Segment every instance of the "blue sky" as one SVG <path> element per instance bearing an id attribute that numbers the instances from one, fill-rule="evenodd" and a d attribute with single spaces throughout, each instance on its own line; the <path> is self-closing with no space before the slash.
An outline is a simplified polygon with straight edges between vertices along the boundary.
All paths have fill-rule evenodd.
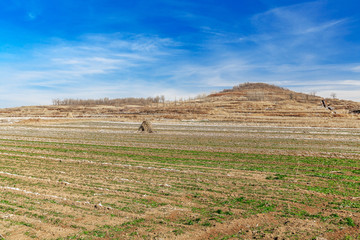
<path id="1" fill-rule="evenodd" d="M 0 4 L 0 107 L 50 104 L 53 98 L 97 98 L 142 97 L 165 95 L 167 99 L 192 97 L 198 94 L 221 90 L 245 82 L 264 82 L 307 93 L 314 92 L 318 95 L 328 97 L 334 92 L 340 98 L 360 101 L 360 16 L 358 12 L 360 2 L 353 0 L 288 1 L 284 0 L 250 0 L 246 1 L 224 0 L 134 0 L 130 1 L 114 0 L 2 0 Z"/>

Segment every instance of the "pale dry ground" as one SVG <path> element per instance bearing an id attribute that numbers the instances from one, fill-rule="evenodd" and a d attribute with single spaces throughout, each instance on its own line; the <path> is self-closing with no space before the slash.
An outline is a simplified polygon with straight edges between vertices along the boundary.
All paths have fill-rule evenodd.
<path id="1" fill-rule="evenodd" d="M 232 123 L 252 124 L 297 127 L 301 126 L 318 127 L 337 127 L 360 128 L 360 114 L 356 114 L 360 109 L 360 102 L 343 100 L 334 98 L 330 99 L 324 99 L 314 94 L 308 94 L 300 93 L 276 86 L 262 83 L 245 83 L 223 91 L 208 95 L 205 94 L 192 99 L 179 99 L 175 101 L 165 101 L 156 103 L 148 100 L 134 98 L 106 100 L 76 100 L 64 102 L 82 103 L 78 105 L 27 106 L 12 108 L 0 109 L 0 118 L 46 118 L 101 119 L 107 119 L 112 118 L 118 121 L 142 121 L 146 119 L 153 121 L 159 121 L 168 120 L 177 121 L 181 120 L 214 121 Z M 96 103 L 103 103 L 108 105 L 96 105 Z M 61 100 L 53 102 L 60 104 Z"/>
<path id="2" fill-rule="evenodd" d="M 87 119 L 50 119 L 44 120 L 4 119 L 0 125 L 0 234 L 7 239 L 312 239 L 359 239 L 360 209 L 360 128 L 354 128 L 357 122 L 351 124 L 352 128 L 305 127 L 281 126 L 275 122 L 268 123 L 170 122 L 165 121 L 153 123 L 156 134 L 141 134 L 136 132 L 141 122 L 127 122 Z"/>
<path id="3" fill-rule="evenodd" d="M 235 122 L 240 123 L 281 126 L 335 127 L 360 128 L 360 115 L 352 112 L 360 109 L 360 103 L 356 102 L 337 99 L 325 99 L 327 106 L 331 105 L 331 109 L 323 107 L 322 98 L 317 96 L 298 93 L 278 87 L 265 84 L 245 84 L 242 88 L 235 91 L 230 91 L 217 93 L 193 99 L 184 99 L 169 102 L 138 105 L 131 104 L 107 105 L 83 105 L 37 106 L 28 106 L 4 109 L 0 109 L 0 117 L 7 118 L 11 117 L 16 118 L 62 118 L 85 119 L 90 118 L 99 120 L 113 118 L 119 121 L 141 121 L 145 119 L 156 121 L 170 120 L 175 121 L 184 120 L 189 121 L 193 120 L 198 121 L 214 121 L 231 123 Z"/>

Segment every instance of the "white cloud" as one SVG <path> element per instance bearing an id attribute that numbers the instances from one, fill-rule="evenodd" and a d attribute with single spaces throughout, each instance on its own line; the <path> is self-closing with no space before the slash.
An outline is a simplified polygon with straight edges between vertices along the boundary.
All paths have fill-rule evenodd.
<path id="1" fill-rule="evenodd" d="M 358 80 L 345 80 L 340 82 L 340 85 L 342 82 L 342 84 L 350 86 L 360 86 L 360 79 Z M 360 97 L 360 94 L 359 95 Z"/>
<path id="2" fill-rule="evenodd" d="M 262 54 L 263 60 L 278 64 L 295 64 L 299 65 L 308 64 L 316 64 L 321 61 L 334 62 L 339 62 L 338 56 L 343 48 L 339 48 L 339 44 L 346 44 L 341 40 L 346 33 L 346 25 L 350 22 L 348 18 L 332 19 L 325 19 L 321 13 L 323 11 L 325 2 L 321 1 L 310 2 L 275 8 L 256 15 L 252 18 L 252 22 L 256 28 L 257 33 L 246 37 L 247 40 L 256 43 L 258 47 L 254 49 L 260 57 Z"/>
<path id="3" fill-rule="evenodd" d="M 314 2 L 308 2 L 274 8 L 262 13 L 254 15 L 252 19 L 254 23 L 260 31 L 269 33 L 273 32 L 282 33 L 288 35 L 302 35 L 307 34 L 322 33 L 325 31 L 330 31 L 333 29 L 339 30 L 342 24 L 346 23 L 349 19 L 323 20 L 320 13 L 323 11 L 324 5 L 324 1 L 316 1 Z"/>
<path id="4" fill-rule="evenodd" d="M 28 12 L 27 14 L 28 20 L 34 20 L 38 17 L 37 16 L 36 14 L 32 12 Z"/>
<path id="5" fill-rule="evenodd" d="M 26 96 L 24 99 L 32 99 L 32 103 L 38 101 L 37 104 L 46 104 L 53 98 L 57 97 L 62 98 L 76 93 L 80 96 L 87 98 L 91 96 L 96 97 L 120 97 L 125 92 L 119 91 L 117 96 L 115 90 L 127 89 L 127 92 L 134 84 L 143 80 L 142 77 L 151 74 L 148 69 L 155 68 L 159 61 L 163 61 L 173 50 L 176 45 L 176 43 L 168 39 L 162 39 L 158 37 L 130 36 L 132 37 L 116 35 L 98 35 L 86 36 L 79 42 L 68 42 L 56 39 L 51 45 L 43 46 L 36 46 L 32 51 L 26 51 L 24 55 L 17 57 L 22 59 L 6 67 L 0 68 L 0 73 L 2 77 L 1 83 L 3 92 L 21 92 Z M 19 96 L 5 94 L 1 94 L 0 98 L 9 101 L 19 102 Z M 90 94 L 89 89 L 97 90 L 95 95 Z M 44 103 L 45 96 L 49 99 Z M 133 92 L 135 97 L 140 95 Z"/>
<path id="6" fill-rule="evenodd" d="M 360 72 L 360 66 L 355 66 L 357 67 L 353 67 L 352 66 L 351 71 L 357 72 Z"/>
<path id="7" fill-rule="evenodd" d="M 334 27 L 336 27 L 347 21 L 347 19 L 339 19 L 341 20 L 336 20 L 322 23 L 316 26 L 310 27 L 303 32 L 300 32 L 300 34 L 313 33 L 317 32 L 321 32 L 325 31 Z"/>
<path id="8" fill-rule="evenodd" d="M 329 98 L 333 97 L 331 96 L 334 92 L 336 94 L 336 98 L 340 99 L 356 101 L 360 102 L 359 90 L 342 90 L 332 89 L 334 90 L 321 91 L 317 92 L 317 95 L 328 98 Z"/>

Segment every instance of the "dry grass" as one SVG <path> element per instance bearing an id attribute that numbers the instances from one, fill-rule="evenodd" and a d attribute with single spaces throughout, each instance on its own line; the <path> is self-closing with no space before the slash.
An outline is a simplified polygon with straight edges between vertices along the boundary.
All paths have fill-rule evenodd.
<path id="1" fill-rule="evenodd" d="M 104 106 L 36 106 L 6 109 L 0 110 L 0 117 L 31 118 L 47 118 L 102 119 L 115 118 L 119 120 L 123 119 L 140 121 L 145 118 L 154 121 L 159 121 L 163 119 L 174 120 L 185 120 L 231 122 L 258 124 L 266 124 L 288 126 L 350 127 L 355 128 L 359 127 L 360 114 L 351 114 L 352 110 L 360 109 L 360 103 L 335 99 L 326 99 L 327 104 L 330 104 L 336 111 L 331 111 L 323 107 L 321 101 L 320 97 L 298 93 L 285 89 L 270 85 L 262 84 L 245 84 L 244 86 L 236 87 L 230 91 L 226 91 L 200 98 L 173 102 L 162 103 L 144 106 L 140 105 Z"/>

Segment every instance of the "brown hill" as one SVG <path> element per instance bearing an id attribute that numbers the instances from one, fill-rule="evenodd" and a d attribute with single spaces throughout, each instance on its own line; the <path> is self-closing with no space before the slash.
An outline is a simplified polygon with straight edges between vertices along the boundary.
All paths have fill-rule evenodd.
<path id="1" fill-rule="evenodd" d="M 106 106 L 102 105 L 84 106 L 79 105 L 63 106 L 36 106 L 5 109 L 0 109 L 0 117 L 15 117 L 38 118 L 54 117 L 74 120 L 86 118 L 115 118 L 119 120 L 134 120 L 139 121 L 144 119 L 155 120 L 167 119 L 174 120 L 191 120 L 228 121 L 250 123 L 260 123 L 290 125 L 298 125 L 306 122 L 312 126 L 339 126 L 341 121 L 341 126 L 358 127 L 360 123 L 359 119 L 360 115 L 352 112 L 360 109 L 360 103 L 356 102 L 336 99 L 324 99 L 329 108 L 323 106 L 321 97 L 310 94 L 300 93 L 276 86 L 263 83 L 244 83 L 223 91 L 206 96 L 193 99 L 151 104 L 149 105 L 134 105 Z"/>
<path id="2" fill-rule="evenodd" d="M 215 101 L 225 101 L 231 103 L 237 102 L 241 105 L 246 106 L 251 105 L 255 105 L 268 112 L 277 109 L 279 110 L 284 109 L 291 110 L 290 114 L 305 111 L 310 116 L 317 112 L 326 113 L 330 113 L 327 110 L 333 109 L 332 113 L 347 113 L 360 108 L 360 103 L 352 101 L 333 99 L 324 99 L 314 94 L 307 94 L 295 92 L 285 88 L 263 83 L 245 83 L 235 86 L 231 89 L 224 90 L 218 93 L 212 94 L 207 97 L 211 98 L 215 98 Z M 323 99 L 327 106 L 331 106 L 331 108 L 325 108 L 322 103 Z M 268 108 L 270 104 L 271 108 Z"/>
<path id="3" fill-rule="evenodd" d="M 217 93 L 209 95 L 209 97 L 228 96 L 235 96 L 245 101 L 269 101 L 282 102 L 285 104 L 294 105 L 294 101 L 298 103 L 302 103 L 313 104 L 317 106 L 322 105 L 321 101 L 324 99 L 327 105 L 331 105 L 334 109 L 345 109 L 351 111 L 357 109 L 359 109 L 360 103 L 352 101 L 342 100 L 334 98 L 333 99 L 327 98 L 325 99 L 314 94 L 306 94 L 297 92 L 284 88 L 273 85 L 262 83 L 245 83 L 233 87 L 232 89 L 227 89 Z"/>

